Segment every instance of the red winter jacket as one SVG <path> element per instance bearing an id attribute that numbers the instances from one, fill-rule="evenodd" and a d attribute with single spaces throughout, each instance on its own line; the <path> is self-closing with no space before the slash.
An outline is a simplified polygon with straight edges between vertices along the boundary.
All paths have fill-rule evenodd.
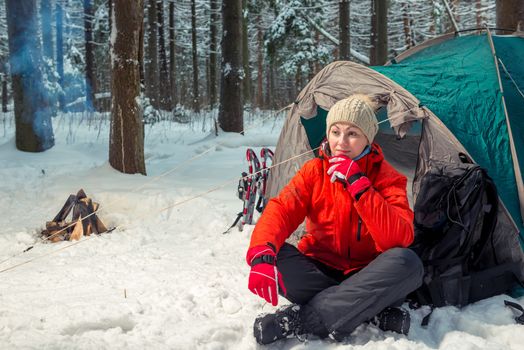
<path id="1" fill-rule="evenodd" d="M 331 183 L 327 171 L 330 165 L 327 157 L 316 158 L 307 162 L 281 191 L 278 196 L 270 200 L 252 234 L 250 247 L 271 243 L 279 250 L 286 240 L 306 218 L 306 233 L 298 243 L 298 249 L 304 254 L 334 268 L 346 273 L 363 268 L 382 252 L 394 247 L 407 247 L 413 242 L 413 213 L 409 206 L 406 190 L 407 178 L 399 173 L 385 160 L 381 148 L 373 143 L 371 153 L 356 162 L 373 184 L 356 202 L 340 182 Z"/>

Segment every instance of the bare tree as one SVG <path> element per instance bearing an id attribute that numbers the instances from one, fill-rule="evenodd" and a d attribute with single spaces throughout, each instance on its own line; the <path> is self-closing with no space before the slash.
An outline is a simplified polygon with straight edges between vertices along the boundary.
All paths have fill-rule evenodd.
<path id="1" fill-rule="evenodd" d="M 372 0 L 371 35 L 370 64 L 373 65 L 382 65 L 386 63 L 387 59 L 388 46 L 387 27 L 387 22 L 388 0 Z"/>
<path id="2" fill-rule="evenodd" d="M 171 98 L 173 106 L 177 106 L 176 105 L 178 101 L 177 96 L 177 92 L 176 69 L 177 71 L 176 62 L 176 57 L 175 34 L 175 4 L 174 0 L 171 0 L 169 4 L 169 48 L 170 56 L 169 54 L 170 62 L 170 86 Z"/>
<path id="3" fill-rule="evenodd" d="M 210 0 L 210 43 L 209 66 L 209 100 L 212 109 L 217 101 L 217 49 L 218 51 L 217 42 L 217 33 L 218 31 L 217 26 L 219 18 L 218 17 L 218 11 L 220 10 L 218 6 L 220 0 Z"/>
<path id="4" fill-rule="evenodd" d="M 167 55 L 165 42 L 164 27 L 164 11 L 163 0 L 157 0 L 157 11 L 158 33 L 160 74 L 159 75 L 160 97 L 160 106 L 165 110 L 169 110 L 172 108 L 171 104 L 171 100 L 169 72 L 167 59 Z"/>
<path id="5" fill-rule="evenodd" d="M 37 28 L 36 5 L 36 0 L 7 0 L 6 3 L 10 57 L 9 55 L 15 110 L 16 145 L 19 150 L 31 152 L 45 151 L 54 145 L 54 138 L 51 119 L 51 109 L 46 98 L 46 93 L 41 70 L 42 64 L 42 57 Z"/>
<path id="6" fill-rule="evenodd" d="M 476 6 L 476 22 L 477 28 L 482 28 L 483 24 L 484 24 L 484 20 L 482 12 L 482 0 L 475 0 Z"/>
<path id="7" fill-rule="evenodd" d="M 414 44 L 412 32 L 412 20 L 411 20 L 409 4 L 405 1 L 402 5 L 403 28 L 404 32 L 406 48 L 408 49 L 414 46 Z"/>
<path id="8" fill-rule="evenodd" d="M 242 0 L 242 55 L 244 75 L 243 80 L 243 94 L 244 104 L 248 104 L 251 103 L 251 73 L 250 64 L 248 38 L 249 40 L 248 31 L 248 0 Z"/>
<path id="9" fill-rule="evenodd" d="M 151 105 L 157 110 L 159 107 L 159 80 L 158 57 L 158 41 L 157 37 L 158 31 L 157 29 L 156 0 L 149 0 L 147 8 L 148 27 L 147 48 L 147 56 L 145 62 L 145 71 L 146 93 L 150 100 Z"/>
<path id="10" fill-rule="evenodd" d="M 221 81 L 220 96 L 220 103 L 218 121 L 222 130 L 229 132 L 243 132 L 243 126 L 242 78 L 242 0 L 222 0 L 222 18 L 223 22 L 222 49 Z"/>
<path id="11" fill-rule="evenodd" d="M 199 89 L 199 84 L 198 61 L 197 34 L 196 21 L 196 0 L 191 0 L 191 24 L 192 46 L 193 80 L 193 108 L 196 112 L 200 112 Z"/>
<path id="12" fill-rule="evenodd" d="M 256 105 L 259 109 L 263 107 L 263 75 L 264 53 L 264 41 L 263 36 L 264 36 L 262 24 L 262 16 L 260 13 L 257 17 L 257 44 L 258 42 L 257 49 L 257 80 L 256 101 Z"/>
<path id="13" fill-rule="evenodd" d="M 1 74 L 2 78 L 2 93 L 1 91 L 2 97 L 2 112 L 6 113 L 8 111 L 7 107 L 8 103 L 7 78 L 5 74 L 3 73 Z"/>
<path id="14" fill-rule="evenodd" d="M 339 3 L 339 60 L 349 60 L 350 56 L 350 4 L 350 0 L 340 0 Z"/>
<path id="15" fill-rule="evenodd" d="M 115 39 L 112 48 L 112 115 L 110 131 L 109 160 L 112 167 L 124 173 L 132 174 L 137 173 L 146 174 L 144 155 L 144 137 L 141 108 L 136 100 L 140 94 L 140 45 L 144 14 L 143 9 L 143 0 L 114 0 L 114 22 L 112 28 L 112 35 Z"/>
<path id="16" fill-rule="evenodd" d="M 62 89 L 62 92 L 64 89 L 64 62 L 63 39 L 63 9 L 60 0 L 56 2 L 55 14 L 56 36 L 56 65 L 58 77 L 58 83 Z M 59 107 L 61 111 L 65 110 L 65 97 L 63 92 L 59 96 Z"/>
<path id="17" fill-rule="evenodd" d="M 91 0 L 84 0 L 84 22 L 85 44 L 85 60 L 86 96 L 86 108 L 93 109 L 95 101 L 95 96 L 97 89 L 95 69 L 94 44 L 93 41 L 93 22 L 94 12 Z"/>
<path id="18" fill-rule="evenodd" d="M 520 24 L 520 30 L 524 32 L 524 1 L 520 0 L 496 0 L 496 20 L 497 28 L 516 30 Z"/>

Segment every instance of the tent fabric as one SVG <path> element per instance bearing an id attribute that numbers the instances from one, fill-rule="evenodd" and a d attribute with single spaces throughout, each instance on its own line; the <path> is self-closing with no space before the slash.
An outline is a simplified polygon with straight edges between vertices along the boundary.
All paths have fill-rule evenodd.
<path id="1" fill-rule="evenodd" d="M 471 35 L 448 40 L 415 52 L 389 66 L 371 67 L 375 70 L 387 76 L 404 87 L 420 99 L 421 103 L 434 112 L 445 125 L 467 149 L 474 161 L 486 169 L 495 182 L 504 204 L 522 232 L 522 220 L 512 159 L 506 122 L 495 64 L 487 36 L 483 35 Z M 507 45 L 497 53 L 505 56 L 504 60 L 513 62 L 512 69 L 518 77 L 518 62 L 513 55 L 523 49 L 522 38 L 513 37 L 510 39 L 519 40 L 521 46 L 515 50 L 509 42 L 500 37 L 494 37 L 498 45 Z M 511 104 L 512 109 L 524 111 L 524 100 L 520 103 Z M 524 133 L 517 134 L 513 131 L 514 138 L 523 142 Z"/>
<path id="2" fill-rule="evenodd" d="M 522 62 L 524 59 L 524 38 L 515 36 L 501 37 L 494 36 L 493 40 L 498 60 L 498 64 L 504 93 L 504 97 L 514 144 L 517 153 L 516 160 L 520 168 L 521 176 L 524 169 L 524 69 Z M 521 206 L 521 216 L 523 209 Z"/>
<path id="3" fill-rule="evenodd" d="M 500 201 L 494 245 L 504 255 L 498 257 L 500 262 L 519 261 L 524 274 L 524 256 L 518 240 L 519 227 L 522 228 L 515 177 L 511 155 L 506 118 L 494 57 L 486 34 L 453 38 L 447 35 L 446 40 L 435 40 L 433 44 L 411 50 L 394 64 L 378 67 L 367 67 L 351 62 L 335 62 L 327 66 L 316 75 L 299 94 L 295 102 L 289 106 L 287 116 L 275 150 L 275 164 L 281 164 L 271 170 L 267 191 L 269 197 L 274 197 L 306 161 L 314 157 L 313 150 L 318 146 L 325 130 L 325 116 L 330 107 L 339 100 L 355 93 L 368 94 L 377 104 L 377 110 L 384 108 L 387 119 L 394 135 L 384 133 L 381 125 L 376 141 L 381 144 L 387 159 L 394 164 L 409 164 L 407 171 L 402 172 L 412 180 L 411 203 L 415 201 L 419 191 L 420 178 L 430 169 L 443 163 L 460 163 L 465 155 L 486 169 L 495 182 L 499 191 Z M 518 82 L 522 82 L 522 70 L 511 51 L 516 42 L 497 41 L 500 51 L 501 60 L 515 62 L 506 67 Z M 423 124 L 419 134 L 415 136 L 408 132 L 413 124 Z M 517 98 L 516 110 L 522 111 L 523 107 Z M 416 162 L 406 162 L 406 158 L 416 158 Z M 517 130 L 521 125 L 520 120 L 515 123 Z M 509 56 L 501 55 L 504 50 Z M 522 47 L 513 51 L 519 53 Z M 502 45 L 512 45 L 508 49 Z M 513 91 L 508 87 L 508 94 Z"/>
<path id="4" fill-rule="evenodd" d="M 326 111 L 337 101 L 354 93 L 363 93 L 372 97 L 377 103 L 377 107 L 386 107 L 389 120 L 392 128 L 399 137 L 406 135 L 412 123 L 428 117 L 431 113 L 425 108 L 419 107 L 420 101 L 405 89 L 381 74 L 369 68 L 356 63 L 344 61 L 346 62 L 335 62 L 325 67 L 306 85 L 288 111 L 287 118 L 280 135 L 276 148 L 275 163 L 287 161 L 280 166 L 273 168 L 269 178 L 267 193 L 269 197 L 276 196 L 281 188 L 289 181 L 294 173 L 308 160 L 314 157 L 313 152 L 308 152 L 313 148 L 308 139 L 302 120 L 317 117 L 318 107 Z M 318 125 L 314 121 L 310 125 Z"/>

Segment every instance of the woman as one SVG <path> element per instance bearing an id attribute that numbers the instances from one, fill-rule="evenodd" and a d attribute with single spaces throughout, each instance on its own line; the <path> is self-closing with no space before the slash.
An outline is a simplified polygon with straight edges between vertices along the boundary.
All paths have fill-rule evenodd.
<path id="1" fill-rule="evenodd" d="M 402 303 L 406 295 L 421 285 L 423 270 L 422 264 L 417 255 L 407 248 L 413 240 L 413 213 L 409 207 L 406 190 L 407 179 L 385 160 L 381 148 L 372 142 L 379 128 L 371 100 L 366 95 L 353 95 L 336 103 L 329 111 L 326 121 L 327 140 L 319 157 L 306 163 L 276 197 L 270 200 L 253 232 L 246 259 L 251 268 L 248 289 L 276 307 L 280 293 L 293 303 L 272 313 L 256 318 L 254 326 L 254 334 L 258 343 L 265 344 L 294 335 L 299 336 L 310 334 L 323 338 L 329 336 L 338 341 L 344 340 L 360 323 L 375 319 L 381 329 L 397 331 L 406 334 L 409 328 L 409 313 L 402 309 L 391 307 Z M 306 233 L 298 243 L 298 249 L 284 242 L 306 218 Z"/>

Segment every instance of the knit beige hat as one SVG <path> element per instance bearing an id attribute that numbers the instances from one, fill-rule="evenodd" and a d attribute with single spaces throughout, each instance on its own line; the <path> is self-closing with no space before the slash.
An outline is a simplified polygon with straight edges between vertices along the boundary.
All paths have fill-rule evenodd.
<path id="1" fill-rule="evenodd" d="M 373 104 L 371 100 L 368 96 L 360 94 L 355 94 L 347 98 L 340 100 L 332 106 L 328 113 L 326 120 L 326 135 L 328 135 L 331 126 L 336 123 L 341 122 L 351 123 L 361 129 L 368 139 L 369 143 L 372 143 L 378 131 L 378 121 L 372 106 Z"/>

